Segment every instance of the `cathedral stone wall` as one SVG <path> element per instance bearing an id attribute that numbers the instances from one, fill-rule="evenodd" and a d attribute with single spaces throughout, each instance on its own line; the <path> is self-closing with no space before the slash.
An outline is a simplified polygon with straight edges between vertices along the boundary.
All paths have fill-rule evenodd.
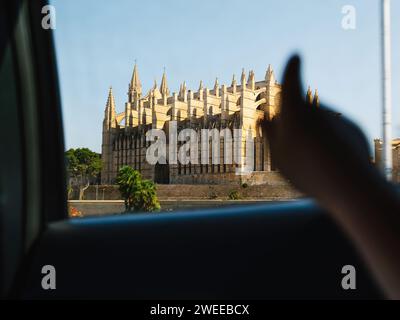
<path id="1" fill-rule="evenodd" d="M 254 184 L 267 183 L 268 176 L 262 173 L 275 171 L 267 139 L 261 135 L 260 120 L 271 119 L 279 113 L 281 94 L 281 85 L 277 83 L 271 67 L 269 66 L 263 80 L 256 82 L 254 72 L 250 71 L 247 78 L 243 69 L 239 85 L 234 75 L 230 86 L 220 85 L 217 78 L 212 89 L 205 88 L 201 82 L 197 91 L 188 90 L 185 83 L 182 83 L 178 93 L 170 93 L 165 72 L 162 77 L 161 85 L 154 84 L 147 94 L 143 94 L 136 64 L 128 90 L 128 98 L 123 112 L 117 113 L 112 89 L 110 87 L 103 123 L 102 146 L 102 156 L 103 166 L 101 178 L 103 184 L 113 184 L 119 169 L 126 164 L 140 171 L 144 178 L 151 179 L 158 183 L 170 184 L 225 184 L 247 182 Z M 167 148 L 170 149 L 169 132 L 171 122 L 176 122 L 178 134 L 183 129 L 190 128 L 197 132 L 199 137 L 202 129 L 222 131 L 226 129 L 233 134 L 235 129 L 241 129 L 245 134 L 249 133 L 253 142 L 254 163 L 252 163 L 255 172 L 249 175 L 239 175 L 234 172 L 242 170 L 246 162 L 247 142 L 245 138 L 238 142 L 241 148 L 235 163 L 226 163 L 224 149 L 231 147 L 225 140 L 226 136 L 221 136 L 218 142 L 219 148 L 219 162 L 212 162 L 212 145 L 210 140 L 208 148 L 210 160 L 208 164 L 194 163 L 183 164 L 179 162 L 174 165 L 167 156 L 167 164 L 150 165 L 146 159 L 146 151 L 150 144 L 146 139 L 146 133 L 152 129 L 159 129 L 165 132 L 167 139 Z M 198 152 L 200 157 L 202 144 L 199 138 Z M 310 89 L 306 98 L 311 99 Z"/>

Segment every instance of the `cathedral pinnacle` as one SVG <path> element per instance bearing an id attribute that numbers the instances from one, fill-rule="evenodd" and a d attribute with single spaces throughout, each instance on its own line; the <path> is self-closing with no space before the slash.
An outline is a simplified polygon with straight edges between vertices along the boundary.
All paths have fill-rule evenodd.
<path id="1" fill-rule="evenodd" d="M 214 94 L 217 96 L 219 96 L 219 83 L 218 78 L 215 79 L 214 90 Z"/>
<path id="2" fill-rule="evenodd" d="M 233 74 L 231 86 L 234 87 L 232 86 L 236 86 L 236 83 L 235 74 Z"/>
<path id="3" fill-rule="evenodd" d="M 275 84 L 275 80 L 274 71 L 272 69 L 271 65 L 269 65 L 267 70 L 266 73 L 265 78 L 265 82 L 268 84 Z"/>
<path id="4" fill-rule="evenodd" d="M 110 128 L 114 126 L 115 124 L 116 110 L 115 106 L 115 102 L 113 94 L 112 87 L 110 87 L 106 104 L 104 122 L 105 127 Z"/>
<path id="5" fill-rule="evenodd" d="M 109 92 L 106 105 L 106 109 L 113 110 L 115 111 L 115 102 L 113 94 L 112 88 L 110 85 Z"/>
<path id="6" fill-rule="evenodd" d="M 130 91 L 132 91 L 138 94 L 141 94 L 142 92 L 142 88 L 139 77 L 138 72 L 138 70 L 136 62 L 135 63 L 134 68 L 131 80 L 130 87 Z"/>
<path id="7" fill-rule="evenodd" d="M 165 68 L 164 70 L 161 83 L 160 88 L 161 95 L 162 94 L 166 96 L 169 96 L 169 91 L 167 83 Z"/>
<path id="8" fill-rule="evenodd" d="M 319 98 L 317 89 L 316 88 L 314 95 L 313 104 L 315 107 L 319 107 Z"/>
<path id="9" fill-rule="evenodd" d="M 250 70 L 248 80 L 248 84 L 251 90 L 254 90 L 255 88 L 255 75 L 253 70 Z"/>
<path id="10" fill-rule="evenodd" d="M 308 86 L 308 89 L 306 95 L 306 102 L 311 105 L 313 100 L 312 93 L 310 86 Z"/>
<path id="11" fill-rule="evenodd" d="M 244 86 L 245 86 L 246 82 L 246 77 L 244 68 L 242 68 L 241 81 L 241 85 Z"/>
<path id="12" fill-rule="evenodd" d="M 215 91 L 219 89 L 219 82 L 217 77 L 215 80 L 214 89 Z"/>

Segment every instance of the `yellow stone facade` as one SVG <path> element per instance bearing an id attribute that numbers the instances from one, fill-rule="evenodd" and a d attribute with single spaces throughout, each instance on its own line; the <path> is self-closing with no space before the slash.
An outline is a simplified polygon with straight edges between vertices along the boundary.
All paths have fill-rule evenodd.
<path id="1" fill-rule="evenodd" d="M 263 137 L 259 125 L 259 120 L 265 117 L 272 119 L 279 111 L 281 96 L 281 86 L 276 80 L 271 66 L 268 67 L 264 77 L 261 81 L 256 81 L 254 72 L 250 71 L 247 76 L 243 70 L 238 84 L 234 75 L 230 86 L 220 85 L 217 78 L 212 89 L 204 87 L 201 81 L 197 90 L 193 91 L 187 89 L 185 82 L 182 83 L 178 93 L 170 93 L 165 72 L 162 77 L 160 87 L 155 84 L 147 93 L 143 94 L 137 66 L 135 64 L 132 77 L 128 90 L 128 100 L 125 104 L 125 110 L 117 114 L 112 89 L 110 88 L 103 121 L 102 154 L 103 167 L 101 177 L 103 184 L 112 184 L 120 167 L 124 165 L 129 165 L 141 172 L 144 177 L 160 183 L 209 183 L 213 184 L 256 181 L 261 184 L 268 177 L 262 173 L 274 171 L 274 165 L 272 161 L 267 139 Z M 157 165 L 150 165 L 146 160 L 146 149 L 150 144 L 145 137 L 146 132 L 151 129 L 162 129 L 167 135 L 170 121 L 177 121 L 178 130 L 186 128 L 191 128 L 197 131 L 204 129 L 242 129 L 250 132 L 254 140 L 254 171 L 250 177 L 245 177 L 235 174 L 235 168 L 240 167 L 243 163 L 224 164 L 223 158 L 218 164 Z M 318 103 L 317 94 L 313 99 L 310 88 L 307 93 L 307 99 Z M 224 148 L 224 138 L 220 138 L 221 151 Z M 220 151 L 222 158 L 224 153 Z"/>

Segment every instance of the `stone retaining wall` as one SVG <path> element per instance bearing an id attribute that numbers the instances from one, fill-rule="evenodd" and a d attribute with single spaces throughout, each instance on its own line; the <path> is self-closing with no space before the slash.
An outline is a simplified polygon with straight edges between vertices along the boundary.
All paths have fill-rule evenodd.
<path id="1" fill-rule="evenodd" d="M 241 199 L 289 199 L 301 197 L 301 194 L 287 183 L 277 183 L 275 184 L 253 185 L 245 187 L 238 185 L 190 185 L 186 184 L 182 185 L 157 185 L 157 195 L 160 200 L 185 199 L 228 199 L 230 191 L 237 191 Z M 121 198 L 117 186 L 91 186 L 85 191 L 83 200 L 120 200 Z M 69 199 L 78 199 L 76 190 Z"/>

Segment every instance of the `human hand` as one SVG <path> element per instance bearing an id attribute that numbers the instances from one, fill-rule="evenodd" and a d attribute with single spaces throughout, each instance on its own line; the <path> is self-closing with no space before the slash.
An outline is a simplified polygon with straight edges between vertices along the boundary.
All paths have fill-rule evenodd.
<path id="1" fill-rule="evenodd" d="M 368 144 L 361 130 L 351 121 L 322 105 L 318 108 L 309 104 L 305 100 L 300 78 L 300 60 L 298 56 L 294 56 L 289 60 L 284 74 L 282 98 L 282 103 L 280 113 L 272 121 L 264 120 L 262 126 L 270 144 L 272 157 L 280 171 L 300 190 L 311 196 L 319 198 L 324 198 L 348 187 L 355 187 L 354 184 L 358 182 L 361 175 L 365 174 L 365 170 L 372 170 L 372 165 L 370 161 Z"/>
<path id="2" fill-rule="evenodd" d="M 400 299 L 400 278 L 398 272 L 400 268 L 400 258 L 398 254 L 400 246 L 400 202 L 397 191 L 378 171 L 369 160 L 368 144 L 362 132 L 354 123 L 323 106 L 316 108 L 305 101 L 300 78 L 300 59 L 295 55 L 287 65 L 284 76 L 281 111 L 272 121 L 264 120 L 262 126 L 270 144 L 272 157 L 281 173 L 289 179 L 293 185 L 315 199 L 333 215 L 354 241 L 385 291 L 390 298 Z"/>

